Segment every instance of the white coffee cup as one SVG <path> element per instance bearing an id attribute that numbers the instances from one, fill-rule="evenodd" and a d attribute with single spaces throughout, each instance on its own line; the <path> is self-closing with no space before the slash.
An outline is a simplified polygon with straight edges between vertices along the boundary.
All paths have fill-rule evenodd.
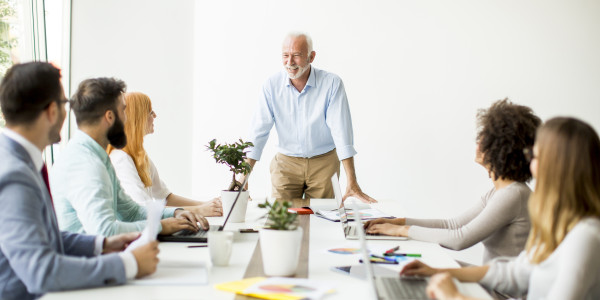
<path id="1" fill-rule="evenodd" d="M 208 245 L 212 264 L 215 266 L 228 266 L 231 255 L 233 239 L 233 235 L 234 235 L 232 231 L 209 231 L 207 236 L 208 240 Z"/>

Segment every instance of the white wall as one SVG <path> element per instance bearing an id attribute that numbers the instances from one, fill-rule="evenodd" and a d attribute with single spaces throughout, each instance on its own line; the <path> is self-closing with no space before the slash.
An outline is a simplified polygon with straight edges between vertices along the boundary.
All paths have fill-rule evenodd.
<path id="1" fill-rule="evenodd" d="M 229 141 L 245 135 L 257 102 L 260 87 L 266 78 L 281 68 L 280 55 L 282 38 L 288 30 L 304 30 L 312 35 L 317 56 L 312 65 L 339 74 L 344 81 L 353 117 L 357 155 L 355 159 L 359 182 L 364 191 L 376 198 L 400 200 L 416 216 L 442 217 L 459 212 L 476 201 L 491 185 L 486 172 L 474 162 L 475 115 L 478 108 L 485 108 L 495 100 L 507 97 L 518 103 L 531 106 L 543 120 L 556 115 L 573 115 L 588 121 L 598 130 L 600 125 L 600 2 L 594 1 L 366 1 L 236 1 L 199 1 L 196 6 L 195 42 L 196 72 L 194 104 L 195 126 L 194 145 L 198 152 L 213 136 Z M 193 192 L 200 193 L 209 188 L 226 186 L 228 177 L 225 166 L 216 166 L 208 154 L 194 156 L 195 181 L 210 183 L 196 186 Z M 269 185 L 268 166 L 274 150 L 275 141 L 273 137 L 251 180 L 251 193 L 256 196 L 264 196 Z"/>
<path id="2" fill-rule="evenodd" d="M 145 146 L 160 172 L 164 180 L 172 190 L 191 197 L 192 175 L 192 167 L 189 162 L 193 154 L 192 149 L 193 130 L 192 125 L 193 61 L 193 1 L 123 0 L 109 0 L 97 1 L 75 0 L 73 6 L 71 62 L 72 68 L 72 93 L 83 79 L 103 76 L 120 78 L 128 84 L 128 91 L 139 91 L 148 94 L 153 102 L 153 107 L 158 116 L 155 122 L 155 133 L 146 138 Z"/>
<path id="3" fill-rule="evenodd" d="M 399 201 L 416 217 L 446 217 L 461 212 L 492 186 L 486 172 L 473 162 L 476 110 L 504 97 L 531 107 L 543 119 L 558 115 L 572 115 L 589 122 L 598 131 L 600 126 L 600 1 L 358 1 L 270 1 L 266 0 L 176 1 L 77 1 L 73 2 L 73 84 L 89 76 L 115 76 L 124 79 L 132 90 L 144 91 L 152 97 L 158 116 L 155 134 L 149 138 L 146 146 L 168 185 L 178 193 L 204 197 L 215 195 L 229 183 L 230 175 L 224 166 L 215 164 L 205 146 L 213 137 L 226 143 L 245 136 L 261 85 L 267 77 L 280 69 L 280 42 L 289 30 L 302 30 L 312 34 L 317 55 L 314 65 L 338 74 L 344 80 L 354 123 L 357 175 L 362 189 L 375 198 Z M 269 183 L 268 165 L 275 151 L 276 136 L 273 132 L 261 160 L 257 165 L 250 184 L 252 194 L 256 199 L 266 196 Z"/>

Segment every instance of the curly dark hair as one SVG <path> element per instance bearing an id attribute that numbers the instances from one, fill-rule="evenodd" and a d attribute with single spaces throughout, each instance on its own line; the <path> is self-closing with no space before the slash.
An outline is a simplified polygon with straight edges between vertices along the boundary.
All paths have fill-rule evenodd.
<path id="1" fill-rule="evenodd" d="M 477 141 L 480 151 L 483 155 L 483 164 L 489 167 L 490 172 L 493 173 L 494 180 L 499 178 L 521 182 L 526 182 L 530 180 L 532 176 L 529 166 L 529 162 L 524 155 L 523 150 L 532 147 L 534 143 L 536 131 L 542 122 L 533 112 L 530 107 L 514 104 L 506 98 L 495 102 L 487 109 L 480 109 L 477 114 Z"/>

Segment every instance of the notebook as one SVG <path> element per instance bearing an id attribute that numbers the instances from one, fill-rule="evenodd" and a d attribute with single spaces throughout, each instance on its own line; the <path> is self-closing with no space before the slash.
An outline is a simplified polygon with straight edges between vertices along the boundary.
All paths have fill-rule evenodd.
<path id="1" fill-rule="evenodd" d="M 208 230 L 200 230 L 196 232 L 185 230 L 178 231 L 171 235 L 158 235 L 158 240 L 164 242 L 193 242 L 206 243 L 208 239 L 208 231 L 221 231 L 224 229 L 243 190 L 244 189 L 240 188 L 236 197 L 228 213 L 223 225 L 210 225 Z M 249 173 L 246 177 L 242 187 L 245 187 L 248 181 L 250 175 Z"/>

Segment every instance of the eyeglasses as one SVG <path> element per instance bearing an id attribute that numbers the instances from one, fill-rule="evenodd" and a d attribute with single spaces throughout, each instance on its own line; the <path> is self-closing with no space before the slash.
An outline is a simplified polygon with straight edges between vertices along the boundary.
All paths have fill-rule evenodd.
<path id="1" fill-rule="evenodd" d="M 523 153 L 524 155 L 526 160 L 530 163 L 535 157 L 534 152 L 533 154 L 533 149 L 530 147 L 523 149 Z"/>

